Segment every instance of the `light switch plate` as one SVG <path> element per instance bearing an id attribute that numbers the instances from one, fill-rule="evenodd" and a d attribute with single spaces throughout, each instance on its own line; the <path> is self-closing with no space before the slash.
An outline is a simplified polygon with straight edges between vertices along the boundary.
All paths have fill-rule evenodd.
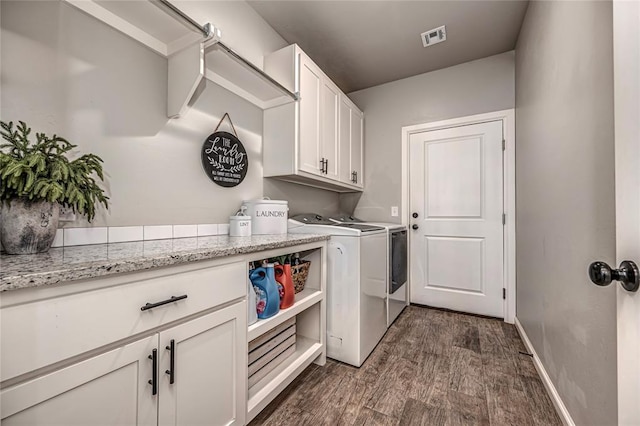
<path id="1" fill-rule="evenodd" d="M 399 211 L 398 206 L 392 206 L 391 209 L 391 216 L 393 217 L 397 217 L 399 215 Z"/>

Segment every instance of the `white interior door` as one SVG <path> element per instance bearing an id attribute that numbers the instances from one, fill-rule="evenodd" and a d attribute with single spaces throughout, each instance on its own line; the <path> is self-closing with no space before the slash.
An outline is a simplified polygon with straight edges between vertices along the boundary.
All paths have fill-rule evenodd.
<path id="1" fill-rule="evenodd" d="M 614 53 L 615 153 L 616 213 L 616 249 L 618 266 L 622 260 L 630 260 L 640 264 L 640 65 L 640 2 L 613 1 Z M 636 292 L 628 292 L 618 285 L 617 294 L 617 309 L 618 425 L 636 425 L 640 424 L 640 342 L 640 295 Z"/>
<path id="2" fill-rule="evenodd" d="M 411 134 L 409 141 L 409 188 L 411 223 L 412 229 L 410 237 L 411 302 L 490 316 L 503 317 L 503 155 L 502 147 L 503 133 L 501 120 L 484 123 Z"/>

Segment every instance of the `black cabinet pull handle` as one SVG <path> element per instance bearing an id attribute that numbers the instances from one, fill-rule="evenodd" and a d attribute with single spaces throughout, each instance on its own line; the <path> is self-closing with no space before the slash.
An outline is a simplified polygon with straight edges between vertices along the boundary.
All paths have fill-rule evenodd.
<path id="1" fill-rule="evenodd" d="M 153 349 L 152 354 L 147 357 L 152 360 L 152 379 L 147 382 L 152 386 L 152 395 L 156 395 L 157 393 L 157 366 L 158 368 L 157 359 L 157 349 Z"/>
<path id="2" fill-rule="evenodd" d="M 149 310 L 150 309 L 174 302 L 185 299 L 189 296 L 185 294 L 186 295 L 178 296 L 173 296 L 170 298 L 160 302 L 152 303 L 147 303 L 143 306 L 141 307 L 141 311 Z"/>
<path id="3" fill-rule="evenodd" d="M 170 342 L 170 345 L 166 346 L 166 349 L 170 351 L 170 366 L 168 371 L 167 369 L 164 373 L 169 374 L 169 380 L 170 384 L 174 384 L 175 378 L 175 341 L 173 338 Z"/>
<path id="4" fill-rule="evenodd" d="M 328 159 L 325 159 L 325 174 L 328 174 Z"/>
<path id="5" fill-rule="evenodd" d="M 321 158 L 320 163 L 321 167 L 320 168 L 320 172 L 323 173 L 324 173 L 324 165 L 325 159 L 323 158 Z"/>

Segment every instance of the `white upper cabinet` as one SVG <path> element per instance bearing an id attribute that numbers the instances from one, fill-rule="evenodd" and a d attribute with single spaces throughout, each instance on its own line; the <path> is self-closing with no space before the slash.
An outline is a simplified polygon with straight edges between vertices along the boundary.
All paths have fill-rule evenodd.
<path id="1" fill-rule="evenodd" d="M 320 155 L 322 139 L 320 121 L 322 105 L 322 92 L 323 80 L 321 70 L 310 60 L 305 56 L 300 57 L 300 66 L 299 79 L 300 91 L 305 93 L 304 97 L 299 100 L 300 137 L 301 143 L 299 147 L 299 158 L 300 170 L 315 174 L 322 174 L 324 170 Z"/>
<path id="2" fill-rule="evenodd" d="M 340 100 L 340 124 L 339 128 L 340 140 L 340 160 L 339 171 L 340 179 L 344 181 L 348 181 L 359 188 L 363 188 L 363 114 L 346 96 L 342 96 Z"/>
<path id="3" fill-rule="evenodd" d="M 350 142 L 351 148 L 351 167 L 354 177 L 354 184 L 362 189 L 364 187 L 363 164 L 363 142 L 364 136 L 363 132 L 364 124 L 364 115 L 358 108 L 353 108 L 351 111 L 352 120 L 351 127 L 351 138 Z"/>
<path id="4" fill-rule="evenodd" d="M 331 179 L 339 180 L 339 145 L 340 141 L 339 136 L 339 108 L 341 93 L 340 89 L 328 78 L 324 78 L 322 86 L 322 105 L 323 107 L 321 117 L 322 128 L 321 159 L 324 165 L 324 175 Z"/>
<path id="5" fill-rule="evenodd" d="M 352 192 L 362 190 L 361 180 L 357 183 L 353 171 L 362 172 L 362 113 L 297 45 L 291 45 L 265 57 L 265 70 L 285 87 L 299 95 L 299 101 L 266 109 L 264 113 L 264 136 L 263 157 L 265 177 L 274 177 L 284 180 L 340 192 Z M 344 100 L 348 102 L 349 110 L 345 117 L 342 105 Z M 351 124 L 352 120 L 359 121 L 357 127 Z M 359 143 L 351 142 L 355 136 Z M 357 158 L 357 166 L 351 158 Z M 348 125 L 341 122 L 348 119 Z"/>

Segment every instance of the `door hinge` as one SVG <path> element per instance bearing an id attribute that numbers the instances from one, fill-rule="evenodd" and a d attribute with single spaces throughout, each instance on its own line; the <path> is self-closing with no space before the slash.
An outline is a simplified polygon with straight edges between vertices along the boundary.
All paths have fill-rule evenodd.
<path id="1" fill-rule="evenodd" d="M 503 300 L 506 300 L 506 288 L 503 288 L 503 293 L 502 291 L 503 295 Z"/>
<path id="2" fill-rule="evenodd" d="M 506 149 L 506 141 L 504 138 L 502 141 L 502 150 L 505 151 Z"/>
<path id="3" fill-rule="evenodd" d="M 503 213 L 502 216 L 502 224 L 505 225 L 506 225 L 506 213 Z"/>

